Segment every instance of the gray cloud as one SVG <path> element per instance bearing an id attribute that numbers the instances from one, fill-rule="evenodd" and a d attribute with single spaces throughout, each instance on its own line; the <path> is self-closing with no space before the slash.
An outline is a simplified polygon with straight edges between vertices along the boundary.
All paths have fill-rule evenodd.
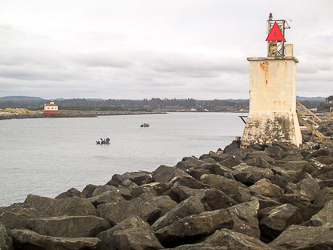
<path id="1" fill-rule="evenodd" d="M 332 94 L 333 38 L 331 12 L 333 2 L 324 0 L 319 4 L 309 0 L 302 0 L 272 2 L 260 0 L 242 0 L 234 2 L 222 0 L 201 1 L 197 0 L 185 1 L 168 0 L 163 2 L 154 0 L 111 2 L 103 0 L 93 6 L 86 0 L 82 0 L 79 5 L 70 2 L 60 1 L 47 3 L 42 1 L 28 2 L 20 0 L 14 2 L 6 1 L 0 3 L 0 85 L 1 95 L 20 95 L 39 96 L 44 98 L 59 97 L 71 98 L 82 97 L 119 98 L 137 99 L 153 97 L 211 99 L 238 98 L 248 98 L 248 66 L 247 57 L 261 57 L 266 55 L 266 20 L 270 12 L 274 9 L 273 17 L 278 19 L 291 18 L 291 29 L 286 31 L 287 42 L 294 44 L 294 55 L 299 59 L 297 79 L 298 83 L 297 94 L 305 96 L 325 96 Z"/>

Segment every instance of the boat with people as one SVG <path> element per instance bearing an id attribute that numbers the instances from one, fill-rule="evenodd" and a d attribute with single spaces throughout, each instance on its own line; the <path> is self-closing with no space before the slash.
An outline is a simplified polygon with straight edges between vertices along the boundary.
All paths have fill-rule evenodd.
<path id="1" fill-rule="evenodd" d="M 141 127 L 149 127 L 149 125 L 150 124 L 145 123 L 141 124 Z"/>
<path id="2" fill-rule="evenodd" d="M 101 144 L 99 145 L 106 144 L 110 144 L 110 139 L 108 138 L 105 139 L 101 138 L 95 142 L 97 143 L 95 144 Z"/>

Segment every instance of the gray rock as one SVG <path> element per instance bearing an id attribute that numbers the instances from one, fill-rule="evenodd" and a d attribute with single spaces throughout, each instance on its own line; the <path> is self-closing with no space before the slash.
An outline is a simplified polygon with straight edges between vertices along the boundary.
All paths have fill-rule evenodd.
<path id="1" fill-rule="evenodd" d="M 282 192 L 279 186 L 276 185 L 271 183 L 268 179 L 265 178 L 260 180 L 250 187 L 249 188 L 250 193 L 253 195 L 262 195 L 271 198 L 279 198 L 282 196 Z"/>
<path id="2" fill-rule="evenodd" d="M 208 170 L 209 172 L 206 174 L 214 174 L 224 176 L 226 172 L 227 173 L 231 173 L 232 171 L 231 169 L 217 162 L 213 162 L 215 163 L 206 163 L 200 166 L 200 169 Z"/>
<path id="3" fill-rule="evenodd" d="M 27 229 L 28 227 L 27 223 L 27 219 L 32 218 L 37 218 L 42 216 L 46 216 L 46 214 L 42 211 L 38 210 L 35 208 L 25 204 L 21 203 L 17 203 L 7 207 L 5 207 L 0 210 L 0 222 L 4 225 L 7 230 L 10 229 Z"/>
<path id="4" fill-rule="evenodd" d="M 317 168 L 308 162 L 306 161 L 293 161 L 291 162 L 287 162 L 283 164 L 281 164 L 277 167 L 273 167 L 273 171 L 277 174 L 285 177 L 291 182 L 297 183 L 302 175 L 305 173 L 310 173 L 310 174 L 317 169 Z"/>
<path id="5" fill-rule="evenodd" d="M 243 203 L 227 208 L 230 213 L 234 222 L 234 225 L 232 229 L 233 231 L 248 235 L 249 236 L 254 237 L 259 239 L 260 237 L 259 221 L 258 220 L 259 203 L 258 199 L 254 199 L 253 201 Z"/>
<path id="6" fill-rule="evenodd" d="M 115 249 L 120 250 L 141 250 L 152 249 L 150 250 L 158 249 L 162 249 L 164 248 L 156 237 L 152 232 L 149 232 L 132 228 L 130 229 L 118 230 L 114 232 L 112 238 L 113 238 L 113 242 Z"/>
<path id="7" fill-rule="evenodd" d="M 211 188 L 215 188 L 219 190 L 224 192 L 227 195 L 231 197 L 233 196 L 231 195 L 235 195 L 236 191 L 234 190 L 238 190 L 239 187 L 246 188 L 247 188 L 247 186 L 234 180 L 228 179 L 226 177 L 212 174 L 207 174 L 209 175 L 205 175 L 201 176 L 201 181 L 206 184 L 210 186 Z"/>
<path id="8" fill-rule="evenodd" d="M 107 191 L 102 193 L 87 199 L 90 202 L 95 206 L 97 206 L 104 203 L 115 202 L 125 201 L 125 199 L 119 192 L 113 191 Z"/>
<path id="9" fill-rule="evenodd" d="M 259 167 L 258 165 L 261 160 L 264 164 L 263 166 L 267 165 L 266 166 L 268 167 L 267 163 L 270 164 L 276 163 L 275 162 L 275 160 L 267 155 L 267 153 L 263 151 L 254 151 L 249 154 L 244 161 L 247 165 L 255 166 Z"/>
<path id="10" fill-rule="evenodd" d="M 231 214 L 228 210 L 222 209 L 223 210 L 218 210 L 206 212 L 196 215 L 191 215 L 183 218 L 173 223 L 158 230 L 155 234 L 161 242 L 167 242 L 174 241 L 185 238 L 191 238 L 196 237 L 196 238 L 212 234 L 218 229 L 227 228 L 231 229 L 233 226 L 233 222 Z"/>
<path id="11" fill-rule="evenodd" d="M 273 171 L 268 168 L 262 168 L 251 166 L 249 166 L 245 163 L 240 164 L 240 165 L 233 167 L 234 171 L 232 172 L 236 180 L 248 186 L 252 185 L 258 181 L 263 178 L 269 179 L 274 175 Z"/>
<path id="12" fill-rule="evenodd" d="M 137 198 L 138 197 L 144 193 L 148 193 L 153 195 L 156 196 L 158 195 L 158 192 L 155 190 L 154 185 L 146 184 L 139 186 L 131 189 L 131 194 L 132 192 L 133 197 Z M 159 184 L 155 182 L 156 186 L 157 185 Z"/>
<path id="13" fill-rule="evenodd" d="M 317 214 L 313 215 L 311 219 L 305 223 L 305 225 L 310 226 L 314 226 L 316 227 L 326 225 L 329 227 L 333 222 L 333 212 L 332 214 L 333 208 L 333 200 L 329 200 L 324 206 Z"/>
<path id="14" fill-rule="evenodd" d="M 261 195 L 257 195 L 253 196 L 259 201 L 259 209 L 261 210 L 265 208 L 274 206 L 278 206 L 282 205 L 281 203 L 275 200 L 265 196 Z"/>
<path id="15" fill-rule="evenodd" d="M 73 238 L 86 237 L 94 237 L 100 232 L 108 229 L 111 227 L 109 223 L 102 218 L 95 216 L 67 216 L 51 217 L 33 218 L 28 220 L 27 223 L 31 230 L 39 234 L 44 235 L 55 237 L 69 237 Z"/>
<path id="16" fill-rule="evenodd" d="M 199 214 L 203 212 L 204 212 L 204 207 L 203 205 L 197 197 L 189 197 L 189 198 L 180 203 L 175 207 L 157 220 L 152 226 L 153 230 L 157 231 L 158 230 L 173 223 L 178 220 L 185 217 L 195 214 Z"/>
<path id="17" fill-rule="evenodd" d="M 320 187 L 318 183 L 318 181 L 313 178 L 306 178 L 297 183 L 296 185 L 298 189 L 300 194 L 305 196 L 312 202 L 318 194 L 320 191 Z"/>
<path id="18" fill-rule="evenodd" d="M 151 172 L 143 171 L 139 171 L 137 172 L 127 172 L 121 175 L 117 174 L 113 175 L 111 180 L 106 184 L 111 185 L 118 187 L 121 186 L 128 186 L 128 184 L 124 181 L 129 180 L 139 186 L 145 184 L 153 182 L 153 177 Z"/>
<path id="19" fill-rule="evenodd" d="M 262 219 L 260 221 L 260 227 L 262 235 L 266 238 L 272 240 L 282 233 L 287 227 L 293 224 L 300 224 L 304 221 L 301 214 L 299 208 L 287 203 L 278 207 L 268 208 L 264 214 Z"/>
<path id="20" fill-rule="evenodd" d="M 180 169 L 184 171 L 186 171 L 191 168 L 198 168 L 204 163 L 203 161 L 198 159 L 194 156 L 190 157 L 184 157 L 181 162 L 178 162 L 175 167 L 176 169 Z"/>
<path id="21" fill-rule="evenodd" d="M 178 205 L 178 204 L 169 197 L 170 196 L 159 196 L 149 200 L 148 202 L 158 208 L 159 212 L 158 217 L 164 216 L 164 215 Z"/>
<path id="22" fill-rule="evenodd" d="M 241 233 L 235 232 L 231 230 L 226 229 L 222 229 L 217 231 L 212 235 L 206 238 L 205 243 L 209 243 L 213 246 L 222 246 L 229 250 L 238 250 L 242 249 L 253 250 L 273 250 L 273 248 L 269 247 L 269 246 L 258 239 L 253 237 L 251 237 Z"/>
<path id="23" fill-rule="evenodd" d="M 96 210 L 94 206 L 86 199 L 76 197 L 61 199 L 53 199 L 39 196 L 35 195 L 28 195 L 24 203 L 25 204 L 35 208 L 39 211 L 43 212 L 46 216 L 60 216 L 64 215 L 71 216 L 77 216 L 94 215 Z"/>
<path id="24" fill-rule="evenodd" d="M 224 209 L 232 206 L 237 204 L 238 203 L 228 196 L 223 192 L 214 188 L 212 188 L 205 191 L 204 195 L 201 201 L 206 211 L 211 211 L 219 209 Z"/>
<path id="25" fill-rule="evenodd" d="M 276 145 L 271 145 L 273 146 L 268 146 L 270 147 L 265 148 L 265 153 L 269 154 L 267 155 L 274 159 L 279 160 L 280 160 L 285 156 L 284 151 L 282 148 Z"/>
<path id="26" fill-rule="evenodd" d="M 92 197 L 99 195 L 107 191 L 110 191 L 118 193 L 123 196 L 126 200 L 131 200 L 133 197 L 130 190 L 132 188 L 138 187 L 137 186 L 135 183 L 131 182 L 127 179 L 130 183 L 129 187 L 119 185 L 119 187 L 117 187 L 110 185 L 97 186 L 92 195 Z"/>
<path id="27" fill-rule="evenodd" d="M 92 197 L 92 195 L 94 191 L 97 187 L 97 186 L 92 184 L 88 184 L 82 191 L 82 194 L 86 197 L 84 198 L 88 198 Z"/>
<path id="28" fill-rule="evenodd" d="M 235 191 L 235 193 L 229 196 L 237 202 L 240 203 L 247 202 L 251 200 L 251 196 L 250 192 L 248 188 L 238 187 Z"/>
<path id="29" fill-rule="evenodd" d="M 167 250 L 171 249 L 174 250 L 227 250 L 229 249 L 225 246 L 212 246 L 211 244 L 207 243 L 200 243 L 196 244 L 187 244 L 175 247 L 176 248 L 164 248 Z"/>
<path id="30" fill-rule="evenodd" d="M 330 152 L 328 148 L 321 148 L 313 152 L 307 156 L 307 159 L 312 158 L 317 158 L 319 156 L 328 156 Z"/>
<path id="31" fill-rule="evenodd" d="M 123 201 L 116 203 L 105 203 L 97 206 L 97 210 L 99 215 L 103 218 L 110 222 L 112 226 L 117 224 L 129 217 L 133 215 L 137 215 L 143 220 L 149 222 L 154 220 L 159 212 L 159 210 L 153 205 L 138 198 L 135 198 L 129 201 Z"/>
<path id="32" fill-rule="evenodd" d="M 73 197 L 86 198 L 85 195 L 84 195 L 78 190 L 74 188 L 72 188 L 67 191 L 63 193 L 62 193 L 55 197 L 55 199 L 60 199 Z"/>
<path id="33" fill-rule="evenodd" d="M 333 188 L 326 187 L 320 191 L 316 197 L 313 203 L 315 205 L 325 205 L 325 203 L 333 199 Z"/>
<path id="34" fill-rule="evenodd" d="M 292 205 L 301 209 L 302 209 L 307 206 L 311 205 L 311 203 L 308 197 L 304 196 L 300 194 L 284 194 L 281 200 L 279 200 L 284 202 L 282 203 L 288 203 Z"/>
<path id="35" fill-rule="evenodd" d="M 3 250 L 14 250 L 13 246 L 12 245 L 12 239 L 9 237 L 5 227 L 1 222 L 0 224 L 0 249 Z"/>
<path id="36" fill-rule="evenodd" d="M 308 227 L 296 225 L 292 225 L 284 231 L 275 239 L 268 245 L 276 250 L 295 249 L 333 249 L 333 232 L 331 228 L 327 227 Z"/>
<path id="37" fill-rule="evenodd" d="M 135 215 L 130 217 L 129 217 L 115 226 L 110 229 L 107 230 L 100 233 L 95 237 L 97 237 L 101 240 L 103 245 L 102 249 L 112 250 L 116 250 L 116 244 L 115 240 L 116 240 L 113 236 L 113 235 L 116 231 L 120 231 L 130 229 L 136 229 L 135 231 L 143 232 L 148 233 L 153 233 L 153 231 L 148 223 L 142 220 L 139 216 Z"/>
<path id="38" fill-rule="evenodd" d="M 180 169 L 163 165 L 162 165 L 159 167 L 154 171 L 152 173 L 153 178 L 155 182 L 158 182 L 165 183 L 169 182 L 173 179 L 178 177 L 189 176 L 191 176 L 184 171 Z"/>
<path id="39" fill-rule="evenodd" d="M 41 235 L 37 233 L 27 229 L 14 229 L 10 231 L 13 238 L 13 244 L 15 248 L 20 249 L 42 249 L 55 250 L 64 249 L 68 250 L 93 249 L 98 249 L 101 247 L 101 243 L 100 239 L 91 237 L 74 238 L 62 237 L 53 237 Z"/>
<path id="40" fill-rule="evenodd" d="M 196 194 L 201 192 L 205 192 L 206 189 L 196 189 L 185 186 L 183 186 L 178 182 L 176 182 L 171 188 L 169 192 L 169 196 L 178 203 L 185 200 L 191 196 L 195 196 Z"/>

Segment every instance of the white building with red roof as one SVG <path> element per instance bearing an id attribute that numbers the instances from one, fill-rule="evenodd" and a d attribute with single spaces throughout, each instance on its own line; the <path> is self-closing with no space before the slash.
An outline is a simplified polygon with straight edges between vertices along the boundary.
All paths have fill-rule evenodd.
<path id="1" fill-rule="evenodd" d="M 58 107 L 55 103 L 54 105 L 54 102 L 52 98 L 49 104 L 45 104 L 44 107 L 44 113 L 58 113 Z"/>

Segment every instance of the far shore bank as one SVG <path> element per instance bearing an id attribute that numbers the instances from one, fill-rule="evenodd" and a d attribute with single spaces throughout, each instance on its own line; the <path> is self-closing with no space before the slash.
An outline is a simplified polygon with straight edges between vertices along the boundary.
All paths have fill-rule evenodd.
<path id="1" fill-rule="evenodd" d="M 0 120 L 11 119 L 15 119 L 36 118 L 67 118 L 74 117 L 72 118 L 79 117 L 96 117 L 100 116 L 121 115 L 134 115 L 155 114 L 166 114 L 166 112 L 154 111 L 152 112 L 136 111 L 86 111 L 59 111 L 59 113 L 50 113 L 46 114 L 42 112 L 24 113 L 18 113 L 0 112 Z"/>

